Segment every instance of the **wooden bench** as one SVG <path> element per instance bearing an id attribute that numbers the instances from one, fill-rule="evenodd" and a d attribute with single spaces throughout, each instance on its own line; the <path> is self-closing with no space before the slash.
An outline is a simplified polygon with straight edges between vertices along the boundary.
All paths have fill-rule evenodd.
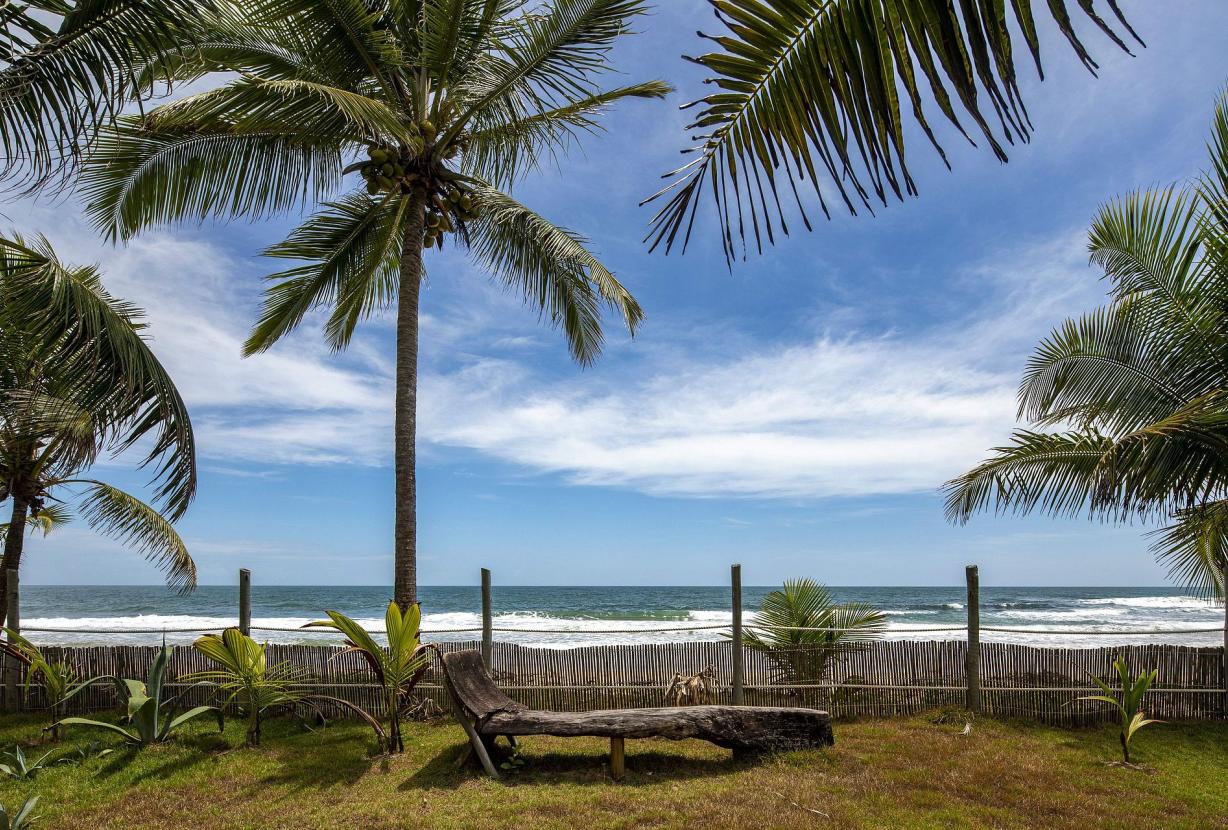
<path id="1" fill-rule="evenodd" d="M 628 738 L 663 737 L 676 740 L 696 738 L 733 750 L 737 754 L 828 746 L 834 743 L 830 715 L 814 709 L 711 705 L 570 712 L 532 710 L 506 696 L 487 675 L 479 651 L 461 651 L 442 655 L 445 681 L 458 720 L 467 733 L 474 752 L 491 778 L 499 778 L 490 754 L 497 736 L 505 736 L 514 747 L 516 736 L 533 735 L 609 737 L 610 741 L 610 764 L 613 778 L 621 778 L 624 771 L 624 741 Z"/>

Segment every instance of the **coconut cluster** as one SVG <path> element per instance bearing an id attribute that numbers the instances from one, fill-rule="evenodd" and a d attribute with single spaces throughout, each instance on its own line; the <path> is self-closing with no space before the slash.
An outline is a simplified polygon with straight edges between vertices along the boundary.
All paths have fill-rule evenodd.
<path id="1" fill-rule="evenodd" d="M 456 221 L 463 222 L 471 221 L 480 217 L 480 207 L 476 204 L 471 190 L 458 182 L 444 184 L 428 196 L 428 208 L 425 219 L 426 225 L 423 244 L 428 248 L 441 243 L 442 234 L 456 232 Z"/>

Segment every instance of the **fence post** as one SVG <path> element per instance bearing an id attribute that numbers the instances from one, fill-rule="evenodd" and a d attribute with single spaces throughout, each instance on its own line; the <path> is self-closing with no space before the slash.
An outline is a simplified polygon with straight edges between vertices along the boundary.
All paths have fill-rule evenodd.
<path id="1" fill-rule="evenodd" d="M 7 574 L 6 596 L 7 604 L 7 627 L 15 634 L 20 633 L 19 580 L 18 569 L 8 569 Z M 4 697 L 6 710 L 12 712 L 19 711 L 20 706 L 19 689 L 19 681 L 20 665 L 18 661 L 6 655 L 5 660 L 5 676 Z M 9 636 L 8 641 L 13 643 L 13 637 Z"/>
<path id="2" fill-rule="evenodd" d="M 741 564 L 732 564 L 731 569 L 732 609 L 732 656 L 731 701 L 733 705 L 742 705 L 744 680 L 742 618 Z"/>
<path id="3" fill-rule="evenodd" d="M 239 629 L 245 635 L 250 636 L 251 630 L 251 573 L 250 569 L 242 568 L 239 572 Z"/>
<path id="4" fill-rule="evenodd" d="M 481 572 L 482 631 L 481 651 L 484 668 L 489 672 L 491 670 L 493 645 L 491 583 L 491 570 L 482 567 Z"/>
<path id="5" fill-rule="evenodd" d="M 965 666 L 966 676 L 966 708 L 972 712 L 979 714 L 982 710 L 980 667 L 980 628 L 979 605 L 979 571 L 977 565 L 967 565 L 966 570 L 967 594 L 966 610 L 967 614 L 967 645 Z"/>

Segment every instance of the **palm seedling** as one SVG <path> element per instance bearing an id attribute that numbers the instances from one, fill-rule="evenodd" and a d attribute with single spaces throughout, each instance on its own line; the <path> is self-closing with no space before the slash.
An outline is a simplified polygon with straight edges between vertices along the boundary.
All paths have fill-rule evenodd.
<path id="1" fill-rule="evenodd" d="M 687 129 L 696 134 L 684 165 L 668 174 L 669 184 L 645 202 L 661 201 L 647 238 L 653 248 L 687 247 L 704 194 L 710 192 L 727 262 L 789 234 L 789 203 L 809 231 L 805 192 L 810 190 L 824 216 L 839 202 L 852 214 L 918 193 L 905 158 L 906 135 L 915 124 L 949 168 L 950 164 L 924 109 L 933 105 L 970 144 L 982 138 L 1001 162 L 1008 160 L 1004 145 L 1029 140 L 1032 128 L 1017 82 L 1017 68 L 1029 53 L 1041 78 L 1040 32 L 1034 11 L 1041 0 L 945 2 L 938 0 L 708 0 L 723 31 L 718 35 L 700 34 L 714 51 L 689 59 L 704 68 L 713 91 L 690 105 L 698 113 Z M 1076 32 L 1073 20 L 1084 17 L 1127 53 L 1126 35 L 1143 44 L 1112 0 L 1103 18 L 1091 0 L 1048 0 L 1045 4 L 1054 24 L 1092 74 L 1098 66 Z M 1020 34 L 1027 51 L 1019 48 L 1014 29 Z"/>
<path id="2" fill-rule="evenodd" d="M 1111 704 L 1119 710 L 1121 717 L 1121 728 L 1119 736 L 1125 764 L 1130 764 L 1130 743 L 1135 733 L 1147 725 L 1163 722 L 1159 720 L 1146 718 L 1142 706 L 1143 698 L 1157 677 L 1158 670 L 1140 672 L 1137 677 L 1132 677 L 1124 658 L 1119 655 L 1113 664 L 1121 685 L 1120 697 L 1108 683 L 1094 675 L 1090 675 L 1092 680 L 1103 690 L 1104 694 L 1100 695 L 1081 696 L 1075 700 L 1097 701 Z"/>
<path id="3" fill-rule="evenodd" d="M 108 682 L 113 683 L 119 700 L 125 713 L 120 724 L 79 717 L 64 718 L 58 723 L 62 725 L 78 725 L 111 731 L 121 736 L 125 742 L 141 747 L 167 741 L 178 728 L 199 717 L 208 715 L 215 718 L 220 732 L 224 727 L 224 714 L 218 706 L 199 705 L 179 714 L 181 698 L 202 684 L 194 683 L 172 696 L 168 687 L 167 675 L 173 647 L 163 646 L 154 659 L 145 682 L 111 676 L 100 676 L 86 681 L 84 686 Z"/>
<path id="4" fill-rule="evenodd" d="M 91 220 L 108 235 L 126 239 L 152 224 L 220 217 L 254 218 L 319 205 L 318 211 L 265 254 L 291 266 L 270 276 L 263 312 L 244 349 L 250 355 L 270 349 L 319 308 L 329 312 L 322 331 L 332 349 L 346 349 L 361 321 L 374 314 L 396 311 L 394 466 L 395 470 L 394 597 L 404 610 L 416 601 L 416 417 L 420 295 L 426 274 L 424 252 L 453 244 L 564 332 L 572 354 L 583 365 L 595 360 L 602 348 L 602 309 L 610 306 L 633 332 L 643 312 L 631 294 L 588 249 L 586 239 L 549 221 L 511 196 L 512 187 L 544 162 L 561 161 L 575 139 L 600 129 L 600 116 L 613 104 L 629 98 L 661 98 L 670 87 L 657 81 L 605 88 L 614 47 L 646 10 L 645 0 L 462 0 L 438 2 L 387 0 L 217 2 L 218 13 L 200 13 L 200 39 L 154 67 L 152 76 L 190 81 L 221 70 L 220 85 L 121 120 L 116 131 L 104 134 L 83 170 L 82 188 Z"/>
<path id="5" fill-rule="evenodd" d="M 270 709 L 282 706 L 293 706 L 302 697 L 293 690 L 292 683 L 305 677 L 305 672 L 291 666 L 287 661 L 269 666 L 266 655 L 267 645 L 259 644 L 236 628 L 228 628 L 221 635 L 209 634 L 201 637 L 193 643 L 195 649 L 218 665 L 217 669 L 193 673 L 183 678 L 185 682 L 200 681 L 214 683 L 226 696 L 223 706 L 236 703 L 247 718 L 246 742 L 250 746 L 260 746 L 263 714 Z"/>
<path id="6" fill-rule="evenodd" d="M 752 624 L 743 634 L 747 648 L 764 653 L 774 666 L 778 678 L 786 683 L 815 683 L 828 677 L 832 661 L 841 654 L 863 647 L 880 636 L 886 628 L 886 617 L 882 612 L 864 603 L 836 603 L 827 587 L 810 579 L 785 580 L 782 589 L 773 591 L 764 597 Z"/>
<path id="7" fill-rule="evenodd" d="M 38 647 L 19 634 L 8 629 L 4 629 L 6 641 L 0 643 L 0 651 L 23 664 L 26 671 L 25 690 L 28 701 L 35 683 L 41 688 L 53 722 L 51 733 L 53 739 L 59 737 L 58 721 L 66 703 L 82 689 L 79 676 L 74 666 L 64 661 L 46 658 Z"/>
<path id="8" fill-rule="evenodd" d="M 95 531 L 114 537 L 164 567 L 170 585 L 188 591 L 196 584 L 196 566 L 172 523 L 184 513 L 194 496 L 197 479 L 194 438 L 188 412 L 178 390 L 144 338 L 140 309 L 109 295 L 94 267 L 71 267 L 60 262 L 44 238 L 28 242 L 19 237 L 0 241 L 0 502 L 8 502 L 9 515 L 0 570 L 0 619 L 5 615 L 7 572 L 19 569 L 25 549 L 28 521 L 42 527 L 67 521 L 73 511 Z M 138 447 L 153 472 L 153 505 L 89 474 L 100 457 Z"/>
<path id="9" fill-rule="evenodd" d="M 326 611 L 330 619 L 309 623 L 307 627 L 327 627 L 340 632 L 346 639 L 346 648 L 340 654 L 357 653 L 363 657 L 382 690 L 382 711 L 377 714 L 374 725 L 383 749 L 388 752 L 402 752 L 404 748 L 401 732 L 401 709 L 413 689 L 429 668 L 429 658 L 419 639 L 420 609 L 416 603 L 403 612 L 394 600 L 389 603 L 385 617 L 387 648 L 380 646 L 369 632 L 354 620 L 336 611 Z M 386 722 L 389 728 L 383 729 L 380 721 Z"/>

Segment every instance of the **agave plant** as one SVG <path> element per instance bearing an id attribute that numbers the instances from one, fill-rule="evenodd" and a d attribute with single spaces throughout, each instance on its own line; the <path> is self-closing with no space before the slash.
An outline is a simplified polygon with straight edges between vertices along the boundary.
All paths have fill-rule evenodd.
<path id="1" fill-rule="evenodd" d="M 0 803 L 0 830 L 28 830 L 32 825 L 35 818 L 32 813 L 39 799 L 39 796 L 29 796 L 22 804 L 16 813 L 10 815 L 6 807 Z"/>
<path id="2" fill-rule="evenodd" d="M 880 611 L 865 603 L 836 603 L 827 587 L 810 579 L 785 580 L 782 590 L 770 591 L 757 610 L 754 624 L 743 634 L 746 647 L 765 653 L 776 669 L 778 677 L 785 683 L 815 682 L 827 677 L 832 659 L 843 652 L 866 646 L 867 642 L 879 637 L 886 627 L 886 616 Z"/>
<path id="3" fill-rule="evenodd" d="M 65 757 L 54 760 L 49 760 L 54 751 L 49 751 L 33 761 L 25 755 L 23 748 L 19 745 L 15 745 L 13 749 L 0 755 L 0 773 L 5 776 L 19 780 L 32 780 L 38 772 L 52 765 L 71 762 L 71 758 Z"/>
<path id="4" fill-rule="evenodd" d="M 175 730 L 192 720 L 207 715 L 215 717 L 220 731 L 224 728 L 224 715 L 219 707 L 201 705 L 177 715 L 180 700 L 199 683 L 193 685 L 169 698 L 166 681 L 173 648 L 163 645 L 151 666 L 146 681 L 123 679 L 109 675 L 93 678 L 85 682 L 82 687 L 110 681 L 114 684 L 118 698 L 126 712 L 120 725 L 81 717 L 71 717 L 60 720 L 57 725 L 77 725 L 108 730 L 118 734 L 128 743 L 139 746 L 168 741 Z"/>
<path id="5" fill-rule="evenodd" d="M 83 688 L 79 681 L 79 676 L 74 666 L 64 661 L 49 659 L 31 642 L 16 632 L 6 628 L 4 632 L 8 641 L 0 642 L 0 651 L 26 666 L 26 697 L 28 702 L 35 680 L 42 687 L 53 722 L 58 721 L 65 704 Z M 58 723 L 53 723 L 51 730 L 52 738 L 59 739 Z"/>
<path id="6" fill-rule="evenodd" d="M 196 650 L 219 665 L 219 669 L 194 673 L 182 679 L 191 682 L 197 681 L 214 683 L 227 695 L 225 704 L 237 703 L 248 719 L 246 741 L 249 746 L 258 746 L 261 741 L 262 714 L 271 708 L 279 706 L 292 706 L 302 698 L 291 689 L 291 684 L 305 676 L 305 672 L 284 662 L 269 666 L 266 655 L 267 644 L 259 644 L 236 628 L 228 628 L 221 635 L 211 634 L 200 637 L 193 645 Z"/>
<path id="7" fill-rule="evenodd" d="M 1116 706 L 1121 715 L 1121 729 L 1119 737 L 1123 753 L 1123 763 L 1130 764 L 1130 743 L 1135 733 L 1147 725 L 1164 722 L 1159 720 L 1146 718 L 1142 705 L 1144 696 L 1157 677 L 1158 670 L 1140 672 L 1137 677 L 1132 677 L 1124 658 L 1118 654 L 1113 666 L 1121 682 L 1120 699 L 1112 687 L 1100 678 L 1090 674 L 1091 678 L 1105 693 L 1101 695 L 1081 696 L 1075 700 L 1083 700 L 1105 702 Z"/>
<path id="8" fill-rule="evenodd" d="M 363 656 L 383 690 L 383 711 L 377 715 L 376 727 L 380 727 L 379 720 L 386 721 L 388 725 L 386 732 L 380 728 L 375 729 L 386 752 L 400 752 L 404 750 L 400 724 L 400 710 L 407 697 L 425 673 L 429 665 L 427 654 L 419 639 L 420 606 L 414 603 L 403 614 L 397 602 L 389 602 L 385 617 L 388 648 L 381 647 L 367 630 L 347 616 L 335 611 L 327 611 L 329 620 L 311 622 L 306 627 L 325 627 L 340 631 L 346 638 L 346 648 L 341 654 L 356 652 Z"/>

